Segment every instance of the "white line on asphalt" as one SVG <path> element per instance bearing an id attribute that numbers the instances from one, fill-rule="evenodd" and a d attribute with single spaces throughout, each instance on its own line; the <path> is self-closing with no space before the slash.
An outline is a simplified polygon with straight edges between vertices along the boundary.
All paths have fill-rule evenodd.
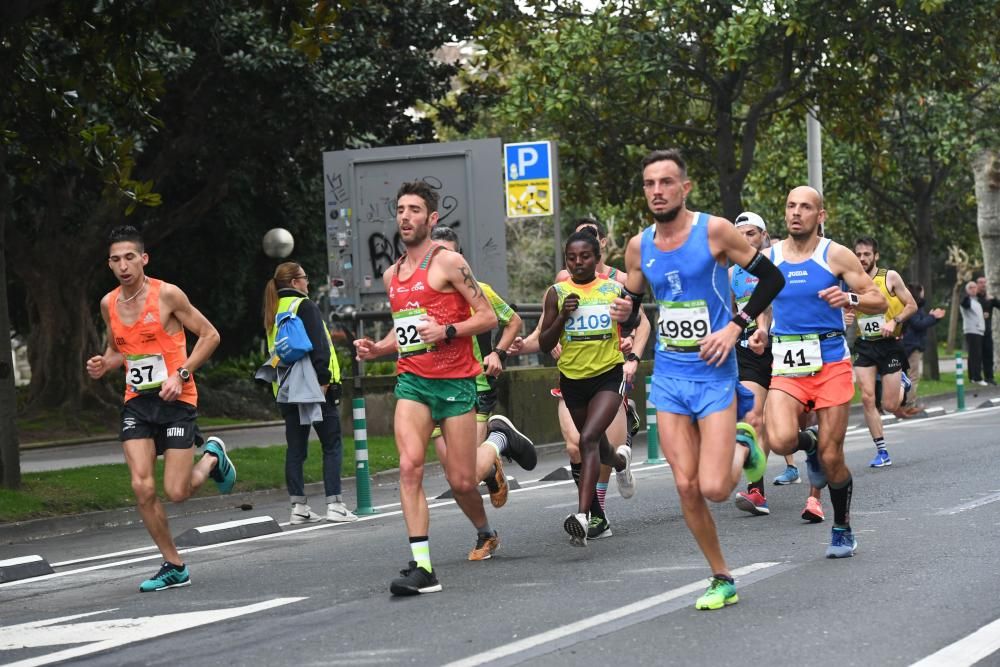
<path id="1" fill-rule="evenodd" d="M 93 566 L 4 583 L 0 583 L 0 589 L 13 586 L 95 570 L 106 569 L 117 566 L 158 559 L 159 554 L 111 562 Z M 294 530 L 210 545 L 181 549 L 179 553 L 186 553 L 291 535 L 305 531 L 351 526 L 358 522 L 350 523 L 324 523 Z M 67 566 L 148 551 L 155 551 L 155 547 L 147 546 L 138 548 L 54 563 L 53 567 Z M 536 484 L 541 479 L 524 481 L 533 486 L 510 490 L 511 494 L 570 484 L 573 480 L 565 480 Z M 886 426 L 888 428 L 901 424 L 924 424 L 937 420 L 967 415 L 972 411 L 948 413 L 937 417 L 918 420 L 909 420 Z M 401 510 L 359 517 L 359 521 L 367 521 L 401 514 Z M 670 469 L 666 464 L 655 464 L 634 470 L 636 477 L 643 473 L 663 468 Z M 436 498 L 428 498 L 429 508 L 437 507 L 453 504 L 453 499 L 438 503 L 432 503 Z M 981 408 L 974 411 L 978 415 L 995 410 L 1000 410 L 1000 406 L 993 408 Z M 399 507 L 399 502 L 376 506 L 376 509 Z M 283 527 L 290 524 L 282 522 Z"/>
<path id="2" fill-rule="evenodd" d="M 1000 492 L 995 492 L 988 495 L 952 508 L 941 510 L 935 513 L 937 515 L 954 515 L 968 510 L 977 508 L 995 502 L 1000 501 Z"/>
<path id="3" fill-rule="evenodd" d="M 705 587 L 704 579 L 618 608 L 595 616 L 549 630 L 496 648 L 449 663 L 444 667 L 471 667 L 484 664 L 533 649 L 537 647 L 643 611 L 682 596 L 692 594 L 701 590 Z M 733 571 L 732 576 L 738 577 L 781 564 L 777 562 L 760 562 Z"/>
<path id="4" fill-rule="evenodd" d="M 977 663 L 1000 649 L 1000 618 L 958 641 L 915 663 L 910 667 L 968 667 Z"/>

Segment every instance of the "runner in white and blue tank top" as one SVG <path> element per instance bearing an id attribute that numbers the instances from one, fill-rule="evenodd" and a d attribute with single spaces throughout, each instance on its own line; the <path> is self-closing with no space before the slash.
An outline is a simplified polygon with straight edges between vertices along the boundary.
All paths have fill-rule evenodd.
<path id="1" fill-rule="evenodd" d="M 685 201 L 692 188 L 682 156 L 676 151 L 654 151 L 643 160 L 643 190 L 655 224 L 629 240 L 626 251 L 626 298 L 617 299 L 611 310 L 614 317 L 630 328 L 638 321 L 640 303 L 648 283 L 659 306 L 655 359 L 650 398 L 656 408 L 660 447 L 670 463 L 688 526 L 712 569 L 712 584 L 696 602 L 696 609 L 719 609 L 738 601 L 734 582 L 723 557 L 714 522 L 706 501 L 727 501 L 744 469 L 751 482 L 762 478 L 766 462 L 752 427 L 742 424 L 737 435 L 735 395 L 738 374 L 732 351 L 744 328 L 762 312 L 782 286 L 782 276 L 766 258 L 748 244 L 727 219 L 687 210 Z M 746 307 L 733 317 L 728 272 L 729 262 L 744 266 L 761 280 Z"/>
<path id="2" fill-rule="evenodd" d="M 772 303 L 772 334 L 778 336 L 791 335 L 818 334 L 823 364 L 850 359 L 850 352 L 844 337 L 844 325 L 843 310 L 829 307 L 827 302 L 817 297 L 818 292 L 829 287 L 842 285 L 840 278 L 832 272 L 827 260 L 827 256 L 831 242 L 829 238 L 820 238 L 815 250 L 810 258 L 802 262 L 792 263 L 782 256 L 782 243 L 769 248 L 769 258 L 785 275 L 786 285 Z M 787 360 L 775 358 L 774 365 L 792 367 L 800 361 L 793 356 Z"/>
<path id="3" fill-rule="evenodd" d="M 809 186 L 793 188 L 786 199 L 785 220 L 789 237 L 770 248 L 770 256 L 785 278 L 785 287 L 772 304 L 772 353 L 774 358 L 771 384 L 765 405 L 765 420 L 768 442 L 773 451 L 783 455 L 805 450 L 811 486 L 821 488 L 829 485 L 835 520 L 826 557 L 838 558 L 851 557 L 858 546 L 850 524 L 850 508 L 853 486 L 851 474 L 845 463 L 843 451 L 849 405 L 854 393 L 850 355 L 844 337 L 843 308 L 853 308 L 866 313 L 884 312 L 885 300 L 852 251 L 818 234 L 826 215 L 821 194 Z M 808 430 L 799 432 L 799 419 L 806 411 L 815 411 L 819 423 L 818 435 Z M 843 283 L 852 291 L 844 291 Z"/>

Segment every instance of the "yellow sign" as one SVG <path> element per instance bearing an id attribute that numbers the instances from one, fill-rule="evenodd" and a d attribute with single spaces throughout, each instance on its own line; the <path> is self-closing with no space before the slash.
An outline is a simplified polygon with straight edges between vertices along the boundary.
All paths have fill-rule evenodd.
<path id="1" fill-rule="evenodd" d="M 539 179 L 535 180 L 511 182 L 507 184 L 507 207 L 508 217 L 516 217 L 546 215 L 552 215 L 551 188 L 551 179 Z"/>

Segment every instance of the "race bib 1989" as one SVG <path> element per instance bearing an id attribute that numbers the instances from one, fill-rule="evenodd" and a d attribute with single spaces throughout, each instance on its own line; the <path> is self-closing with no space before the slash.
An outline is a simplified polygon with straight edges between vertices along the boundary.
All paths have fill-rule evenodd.
<path id="1" fill-rule="evenodd" d="M 658 340 L 661 347 L 668 350 L 691 352 L 697 352 L 699 348 L 699 341 L 712 333 L 707 305 L 704 300 L 681 302 L 659 302 L 658 335 Z"/>

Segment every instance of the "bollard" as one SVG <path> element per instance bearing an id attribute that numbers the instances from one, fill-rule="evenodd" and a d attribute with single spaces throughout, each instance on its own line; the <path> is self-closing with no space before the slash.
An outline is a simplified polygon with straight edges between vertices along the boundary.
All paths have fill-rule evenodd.
<path id="1" fill-rule="evenodd" d="M 372 505 L 371 488 L 367 441 L 367 432 L 365 406 L 363 397 L 354 397 L 352 403 L 356 472 L 356 485 L 357 507 L 355 513 L 359 515 L 370 515 L 378 512 Z"/>
<path id="2" fill-rule="evenodd" d="M 957 411 L 964 411 L 965 407 L 964 386 L 964 371 L 961 351 L 957 351 L 955 355 L 956 366 L 955 369 L 956 394 L 957 400 Z"/>
<path id="3" fill-rule="evenodd" d="M 650 399 L 652 386 L 651 376 L 647 375 L 645 379 L 646 401 L 647 443 L 647 464 L 657 464 L 664 463 L 665 459 L 661 455 L 659 445 L 656 418 L 656 411 Z"/>

